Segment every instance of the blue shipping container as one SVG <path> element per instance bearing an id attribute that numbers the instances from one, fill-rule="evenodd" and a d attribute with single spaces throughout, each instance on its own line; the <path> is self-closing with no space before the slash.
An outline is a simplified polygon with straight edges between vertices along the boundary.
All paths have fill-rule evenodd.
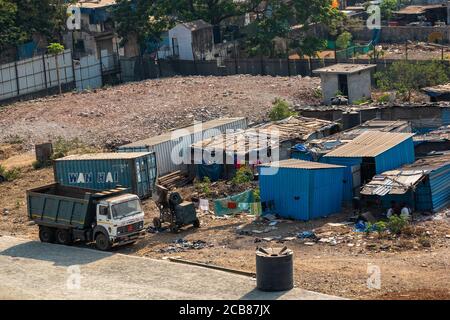
<path id="1" fill-rule="evenodd" d="M 340 166 L 290 159 L 291 160 L 280 161 L 278 168 L 273 164 L 259 166 L 259 179 L 261 202 L 267 204 L 271 201 L 274 205 L 274 212 L 282 217 L 305 221 L 330 215 L 341 211 L 342 201 L 344 167 Z"/>
<path id="2" fill-rule="evenodd" d="M 129 188 L 130 192 L 137 195 L 141 198 L 149 197 L 154 189 L 156 181 L 156 162 L 154 153 L 147 152 L 145 153 L 103 153 L 68 156 L 55 161 L 54 168 L 55 181 L 61 185 L 99 190 L 108 190 L 114 188 L 119 185 Z"/>

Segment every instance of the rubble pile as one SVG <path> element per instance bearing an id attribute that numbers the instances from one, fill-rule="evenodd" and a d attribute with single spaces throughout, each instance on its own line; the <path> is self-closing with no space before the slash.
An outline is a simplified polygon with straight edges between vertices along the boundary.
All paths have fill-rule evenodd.
<path id="1" fill-rule="evenodd" d="M 274 100 L 279 97 L 295 103 L 305 104 L 319 102 L 320 98 L 314 97 L 314 90 L 320 83 L 319 78 L 253 76 L 247 75 L 222 77 L 176 77 L 144 81 L 79 93 L 67 93 L 60 96 L 55 96 L 16 103 L 0 109 L 0 143 L 13 134 L 20 137 L 28 148 L 37 143 L 46 142 L 59 136 L 69 139 L 78 137 L 87 144 L 102 147 L 115 147 L 119 142 L 135 141 L 157 135 L 175 128 L 192 125 L 194 121 L 205 121 L 221 117 L 247 116 L 251 122 L 259 122 L 266 118 Z"/>

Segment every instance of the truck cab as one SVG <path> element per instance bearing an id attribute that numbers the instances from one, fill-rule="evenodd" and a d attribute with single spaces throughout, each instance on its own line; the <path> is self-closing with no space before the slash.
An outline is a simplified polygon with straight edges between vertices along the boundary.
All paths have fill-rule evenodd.
<path id="1" fill-rule="evenodd" d="M 98 248 L 102 250 L 106 250 L 115 243 L 120 245 L 134 242 L 143 233 L 144 223 L 144 213 L 138 196 L 130 194 L 117 195 L 110 198 L 105 198 L 98 202 L 96 209 L 96 225 L 94 228 L 93 240 L 94 239 Z"/>

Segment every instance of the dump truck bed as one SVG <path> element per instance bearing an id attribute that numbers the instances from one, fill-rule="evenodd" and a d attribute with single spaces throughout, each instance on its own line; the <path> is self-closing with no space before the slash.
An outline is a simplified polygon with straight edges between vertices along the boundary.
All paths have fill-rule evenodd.
<path id="1" fill-rule="evenodd" d="M 103 192 L 99 192 L 95 190 L 77 188 L 62 186 L 57 184 L 50 185 L 27 191 L 27 195 L 28 215 L 30 219 L 41 225 L 83 229 L 89 227 L 95 219 L 95 208 L 96 200 L 118 194 L 122 193 L 127 190 L 124 188 L 119 188 Z"/>

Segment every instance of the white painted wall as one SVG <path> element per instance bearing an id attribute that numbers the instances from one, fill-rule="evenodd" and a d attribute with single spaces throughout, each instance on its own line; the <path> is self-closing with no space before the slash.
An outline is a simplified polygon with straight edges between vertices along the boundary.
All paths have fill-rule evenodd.
<path id="1" fill-rule="evenodd" d="M 173 43 L 172 39 L 177 37 L 179 48 L 179 60 L 194 60 L 192 48 L 192 35 L 191 31 L 182 24 L 179 24 L 173 28 L 169 32 L 169 37 L 171 54 L 173 54 L 173 49 L 172 47 Z"/>

